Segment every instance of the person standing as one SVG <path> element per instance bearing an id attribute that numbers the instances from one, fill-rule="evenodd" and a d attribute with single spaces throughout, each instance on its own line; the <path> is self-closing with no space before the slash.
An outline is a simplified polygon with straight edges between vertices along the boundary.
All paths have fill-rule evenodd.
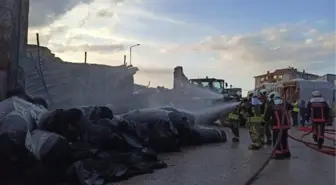
<path id="1" fill-rule="evenodd" d="M 290 115 L 288 115 L 288 112 L 292 110 L 293 106 L 290 104 L 282 100 L 279 95 L 275 95 L 273 99 L 274 105 L 275 106 L 269 106 L 267 109 L 264 117 L 265 121 L 269 121 L 272 125 L 273 145 L 275 149 L 275 153 L 274 154 L 273 159 L 284 159 L 289 158 L 291 157 L 291 153 L 288 144 L 288 131 L 290 127 Z M 279 143 L 277 143 L 278 138 L 279 139 Z"/>
<path id="2" fill-rule="evenodd" d="M 307 105 L 307 120 L 311 119 L 312 123 L 313 131 L 313 137 L 314 141 L 318 143 L 318 148 L 322 148 L 324 141 L 324 135 L 326 123 L 328 123 L 328 119 L 330 119 L 329 115 L 330 111 L 330 107 L 326 101 L 323 97 L 321 92 L 319 91 L 315 91 L 312 93 L 312 97 L 309 101 Z"/>
<path id="3" fill-rule="evenodd" d="M 260 108 L 261 102 L 258 100 L 256 92 L 250 92 L 247 97 L 251 100 L 248 103 L 247 107 L 248 121 L 248 126 L 251 139 L 252 143 L 248 148 L 250 150 L 258 150 L 262 147 L 263 143 L 264 130 L 262 125 L 263 117 L 262 119 Z"/>
<path id="4" fill-rule="evenodd" d="M 242 99 L 239 105 L 237 105 L 233 112 L 229 113 L 229 116 L 227 122 L 230 124 L 228 124 L 233 134 L 232 142 L 239 142 L 239 134 L 240 120 L 242 116 L 242 108 L 246 102 L 247 101 L 246 99 Z"/>
<path id="5" fill-rule="evenodd" d="M 298 126 L 298 121 L 299 109 L 299 105 L 297 100 L 296 100 L 293 105 L 292 117 L 293 121 L 293 125 L 294 127 Z"/>
<path id="6" fill-rule="evenodd" d="M 263 117 L 266 111 L 268 106 L 270 105 L 269 102 L 267 95 L 268 93 L 266 89 L 262 89 L 258 92 L 260 93 L 259 98 L 259 99 L 262 103 L 261 108 L 261 110 L 262 115 Z M 266 144 L 268 145 L 272 145 L 272 136 L 270 123 L 263 120 L 264 134 L 266 137 Z M 263 136 L 263 142 L 265 138 Z"/>
<path id="7" fill-rule="evenodd" d="M 307 112 L 306 109 L 306 103 L 303 99 L 302 101 L 301 99 L 299 107 L 300 120 L 300 124 L 303 128 L 305 125 L 305 124 L 306 118 L 305 120 L 306 112 Z"/>

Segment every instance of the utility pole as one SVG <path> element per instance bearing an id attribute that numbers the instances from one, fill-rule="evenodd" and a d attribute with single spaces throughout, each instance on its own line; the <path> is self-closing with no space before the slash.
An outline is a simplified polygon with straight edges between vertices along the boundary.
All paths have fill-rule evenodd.
<path id="1" fill-rule="evenodd" d="M 126 59 L 126 55 L 124 55 L 124 66 L 127 66 Z"/>
<path id="2" fill-rule="evenodd" d="M 140 46 L 140 44 L 136 44 L 131 46 L 130 47 L 130 54 L 129 65 L 131 66 L 132 65 L 131 61 L 131 57 L 132 55 L 131 54 L 132 52 L 132 48 L 135 47 Z"/>
<path id="3" fill-rule="evenodd" d="M 84 57 L 84 63 L 87 64 L 87 52 L 85 50 Z"/>

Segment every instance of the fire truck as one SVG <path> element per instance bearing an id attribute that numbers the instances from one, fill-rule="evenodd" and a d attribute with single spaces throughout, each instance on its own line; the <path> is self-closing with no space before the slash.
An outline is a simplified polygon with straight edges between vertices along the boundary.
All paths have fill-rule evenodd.
<path id="1" fill-rule="evenodd" d="M 332 106 L 332 117 L 336 117 L 335 105 L 336 95 L 336 90 L 335 85 L 327 81 L 321 80 L 311 80 L 297 79 L 293 79 L 295 80 L 286 81 L 282 81 L 274 83 L 268 83 L 262 84 L 260 88 L 264 88 L 268 90 L 269 91 L 275 91 L 279 93 L 284 98 L 285 98 L 291 102 L 304 100 L 307 103 L 311 97 L 312 92 L 316 90 L 317 90 L 321 92 L 328 103 L 331 108 Z"/>

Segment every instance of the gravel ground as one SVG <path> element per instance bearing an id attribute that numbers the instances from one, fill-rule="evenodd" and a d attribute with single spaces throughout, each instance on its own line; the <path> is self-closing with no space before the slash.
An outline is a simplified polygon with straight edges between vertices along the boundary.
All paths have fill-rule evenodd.
<path id="1" fill-rule="evenodd" d="M 231 143 L 231 134 L 229 130 L 226 130 L 230 139 L 227 143 L 202 146 L 187 148 L 180 153 L 166 154 L 161 157 L 168 163 L 168 168 L 156 171 L 152 174 L 143 175 L 131 178 L 130 180 L 117 183 L 110 183 L 117 185 L 226 185 L 243 185 L 246 180 L 258 169 L 270 154 L 272 148 L 266 147 L 259 151 L 252 151 L 246 150 L 250 142 L 247 129 L 241 129 L 241 141 L 239 144 Z M 260 175 L 254 185 L 335 185 L 335 158 L 324 154 L 319 153 L 297 142 L 290 140 L 290 144 L 292 155 L 291 160 L 275 161 L 273 159 Z M 292 129 L 291 135 L 298 137 L 303 133 Z"/>

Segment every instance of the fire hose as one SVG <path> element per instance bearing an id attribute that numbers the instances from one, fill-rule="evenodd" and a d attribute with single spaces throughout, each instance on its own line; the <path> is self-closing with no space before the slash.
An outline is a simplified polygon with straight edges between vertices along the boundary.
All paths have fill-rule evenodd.
<path id="1" fill-rule="evenodd" d="M 321 147 L 328 150 L 318 149 L 317 146 L 319 146 L 315 143 L 310 142 L 302 140 L 305 139 L 303 138 L 315 132 L 313 130 L 311 127 L 310 129 L 304 130 L 299 130 L 307 133 L 302 134 L 302 135 L 300 139 L 298 139 L 290 135 L 287 136 L 292 139 L 294 139 L 293 140 L 301 143 L 310 148 L 314 150 L 322 153 L 328 155 L 332 156 L 336 156 L 336 148 L 334 147 L 324 145 Z M 275 152 L 275 146 L 271 153 L 271 154 L 258 170 L 243 184 L 246 185 L 250 185 L 255 181 L 257 177 L 266 166 L 268 165 L 272 158 Z M 280 142 L 281 138 L 283 134 L 284 129 L 281 129 L 276 141 L 275 145 L 276 147 Z M 325 133 L 335 135 L 336 130 L 334 129 L 325 129 Z M 323 136 L 323 138 L 329 139 L 334 141 L 335 143 L 335 138 L 330 137 L 326 136 Z"/>
<path id="2" fill-rule="evenodd" d="M 318 148 L 318 144 L 306 141 L 304 141 L 304 137 L 305 137 L 313 133 L 316 134 L 312 128 L 309 128 L 305 129 L 299 129 L 299 130 L 307 133 L 302 134 L 302 135 L 300 139 L 294 137 L 290 135 L 288 137 L 296 141 L 301 143 L 310 148 L 318 152 L 328 155 L 332 156 L 336 156 L 336 148 L 331 146 L 324 145 L 323 144 L 321 149 Z M 325 134 L 331 134 L 335 135 L 335 129 L 325 129 Z M 319 136 L 325 139 L 333 140 L 333 141 L 335 145 L 335 138 L 327 136 Z"/>
<path id="3" fill-rule="evenodd" d="M 258 170 L 243 184 L 246 185 L 252 185 L 255 180 L 256 180 L 258 176 L 264 169 L 269 163 L 273 157 L 275 153 L 277 147 L 280 143 L 284 130 L 283 128 L 280 128 L 280 132 L 277 138 L 270 156 L 269 156 Z M 323 148 L 329 149 L 326 151 L 317 148 L 317 144 L 306 141 L 303 140 L 304 137 L 314 132 L 313 131 L 312 129 L 306 133 L 301 136 L 301 139 L 298 139 L 289 135 L 287 136 L 290 138 L 298 142 L 305 144 L 305 146 L 306 146 L 314 150 L 328 155 L 335 156 L 336 156 L 336 151 L 335 147 L 332 147 L 323 145 Z M 326 133 L 334 132 L 331 134 L 335 134 L 335 130 L 329 129 L 325 129 Z M 287 114 L 287 112 L 286 110 L 284 115 L 283 113 L 282 120 L 282 124 L 284 120 L 284 118 Z M 285 98 L 284 105 L 286 108 L 286 100 Z M 324 136 L 324 138 L 331 139 L 331 138 Z M 333 138 L 333 139 L 335 143 L 335 138 Z"/>
<path id="4" fill-rule="evenodd" d="M 280 128 L 280 132 L 278 136 L 277 137 L 275 144 L 270 156 L 269 156 L 258 170 L 243 184 L 245 185 L 249 185 L 253 184 L 253 183 L 261 172 L 269 163 L 273 157 L 276 151 L 276 149 L 280 143 L 283 133 L 285 129 L 284 128 Z M 281 123 L 283 123 L 286 116 L 288 116 L 288 112 L 286 111 L 284 111 L 284 114 L 282 114 L 281 121 Z M 288 110 L 287 109 L 287 101 L 285 96 L 285 99 L 284 104 L 285 110 Z"/>

